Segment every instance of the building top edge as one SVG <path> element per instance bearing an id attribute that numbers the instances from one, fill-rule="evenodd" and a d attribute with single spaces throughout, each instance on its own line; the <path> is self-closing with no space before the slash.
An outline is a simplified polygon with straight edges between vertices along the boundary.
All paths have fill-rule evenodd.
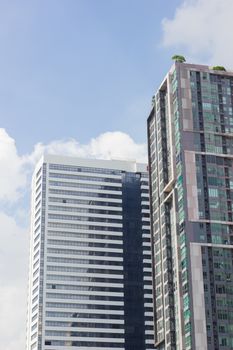
<path id="1" fill-rule="evenodd" d="M 39 170 L 39 169 L 43 163 L 54 163 L 64 165 L 78 166 L 89 167 L 94 167 L 106 169 L 110 169 L 126 171 L 131 172 L 148 172 L 147 163 L 137 162 L 136 160 L 122 159 L 108 159 L 110 160 L 102 159 L 84 158 L 60 155 L 44 154 L 38 162 L 35 168 L 35 172 Z"/>
<path id="2" fill-rule="evenodd" d="M 175 62 L 177 63 L 173 64 L 170 70 L 172 72 L 176 66 L 178 66 L 186 68 L 191 68 L 198 71 L 211 72 L 209 73 L 216 74 L 229 76 L 233 76 L 233 70 L 226 68 L 226 70 L 218 70 L 212 69 L 215 67 L 207 65 L 190 63 L 185 62 L 183 63 Z"/>
<path id="3" fill-rule="evenodd" d="M 155 91 L 154 95 L 156 95 L 166 84 L 167 80 L 169 77 L 178 67 L 182 69 L 192 69 L 196 71 L 209 73 L 217 75 L 232 77 L 233 77 L 233 70 L 225 69 L 227 70 L 215 70 L 213 66 L 203 65 L 204 64 L 199 64 L 184 62 L 174 62 L 162 80 L 160 84 L 156 90 Z M 149 116 L 147 120 L 149 120 L 154 107 L 152 106 L 150 110 Z"/>

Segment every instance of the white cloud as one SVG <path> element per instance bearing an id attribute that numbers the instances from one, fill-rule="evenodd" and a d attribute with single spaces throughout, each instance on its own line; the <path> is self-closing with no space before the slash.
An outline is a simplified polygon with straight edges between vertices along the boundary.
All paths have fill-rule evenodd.
<path id="1" fill-rule="evenodd" d="M 29 204 L 28 191 L 25 190 L 30 188 L 30 179 L 33 168 L 36 162 L 41 156 L 44 153 L 58 154 L 70 156 L 86 157 L 107 159 L 118 158 L 135 159 L 139 161 L 147 161 L 147 150 L 145 144 L 138 144 L 127 134 L 120 132 L 106 132 L 84 145 L 73 139 L 53 141 L 46 145 L 41 143 L 36 144 L 32 152 L 21 156 L 18 154 L 15 142 L 7 133 L 4 129 L 0 129 L 0 170 L 1 174 L 0 189 L 0 203 L 11 204 L 11 211 L 14 210 L 12 217 L 0 211 L 0 225 L 1 229 L 0 240 L 0 274 L 1 278 L 0 291 L 0 308 L 1 312 L 0 325 L 0 348 L 6 350 L 23 350 L 25 347 L 26 325 L 27 284 L 28 270 L 28 231 L 18 225 L 15 220 L 20 221 L 25 218 L 26 208 L 24 203 Z M 27 215 L 29 220 L 29 212 Z"/>
<path id="2" fill-rule="evenodd" d="M 166 47 L 173 47 L 177 52 L 173 53 L 184 53 L 191 57 L 191 59 L 196 59 L 212 65 L 225 65 L 229 68 L 233 68 L 233 56 L 232 33 L 232 24 L 233 2 L 232 0 L 189 0 L 183 1 L 182 5 L 177 8 L 173 18 L 169 19 L 165 18 L 162 23 L 163 29 L 163 45 Z"/>
<path id="3" fill-rule="evenodd" d="M 0 341 L 0 348 L 7 350 L 23 350 L 25 345 L 26 323 L 27 288 L 28 266 L 28 249 L 29 245 L 28 240 L 29 235 L 27 231 L 18 226 L 12 217 L 10 217 L 2 212 L 0 212 L 1 241 L 0 246 L 0 274 L 1 278 L 0 289 L 0 308 L 1 312 L 0 323 L 0 332 L 1 336 Z"/>
<path id="4" fill-rule="evenodd" d="M 118 158 L 135 160 L 143 162 L 147 162 L 147 152 L 145 144 L 136 144 L 132 138 L 128 135 L 124 133 L 120 132 L 107 132 L 94 139 L 92 139 L 90 143 L 86 149 L 86 153 L 92 155 L 90 156 L 95 158 L 112 159 L 118 159 Z"/>
<path id="5" fill-rule="evenodd" d="M 80 144 L 76 139 L 60 140 L 56 140 L 49 143 L 50 144 L 37 143 L 31 153 L 21 156 L 18 154 L 14 139 L 11 138 L 7 133 L 5 129 L 0 128 L 0 171 L 1 175 L 0 188 L 0 201 L 2 200 L 12 203 L 16 202 L 23 193 L 25 186 L 28 186 L 28 177 L 30 176 L 32 168 L 42 155 L 44 153 L 58 154 L 62 155 L 93 158 L 110 159 L 127 159 L 136 160 L 142 162 L 147 162 L 147 150 L 145 144 L 138 144 L 128 135 L 120 131 L 112 132 L 106 132 L 95 138 L 91 139 L 89 143 L 85 144 Z"/>
<path id="6" fill-rule="evenodd" d="M 16 147 L 15 142 L 7 133 L 4 129 L 0 129 L 0 172 L 1 176 L 0 187 L 0 200 L 9 201 L 13 202 L 17 201 L 20 195 L 20 191 L 26 184 L 26 173 L 24 168 L 22 159 L 18 155 Z"/>
<path id="7" fill-rule="evenodd" d="M 45 145 L 41 143 L 36 144 L 32 153 L 24 158 L 25 162 L 29 162 L 34 164 L 40 157 L 44 153 L 72 156 L 93 158 L 108 159 L 118 159 L 118 158 L 135 160 L 143 162 L 147 162 L 147 150 L 145 144 L 139 144 L 135 143 L 133 139 L 128 135 L 119 131 L 114 132 L 107 132 L 102 134 L 96 138 L 91 139 L 88 144 L 80 144 L 77 140 L 73 139 L 65 140 L 57 140 Z"/>

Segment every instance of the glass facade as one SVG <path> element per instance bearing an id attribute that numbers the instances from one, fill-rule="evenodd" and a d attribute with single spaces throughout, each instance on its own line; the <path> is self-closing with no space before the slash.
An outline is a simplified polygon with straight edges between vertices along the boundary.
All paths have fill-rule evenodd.
<path id="1" fill-rule="evenodd" d="M 156 342 L 158 349 L 200 349 L 212 350 L 233 349 L 232 302 L 233 222 L 232 218 L 233 182 L 233 117 L 232 113 L 233 103 L 233 74 L 226 72 L 216 72 L 205 66 L 176 63 L 168 74 L 155 96 L 154 105 L 148 120 L 148 138 L 151 193 L 151 207 L 153 246 L 153 259 L 155 298 L 155 324 Z"/>

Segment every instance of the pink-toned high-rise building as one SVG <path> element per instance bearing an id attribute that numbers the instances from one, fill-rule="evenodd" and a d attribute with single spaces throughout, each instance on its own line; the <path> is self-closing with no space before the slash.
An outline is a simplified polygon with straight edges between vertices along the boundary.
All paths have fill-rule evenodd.
<path id="1" fill-rule="evenodd" d="M 155 324 L 156 346 L 158 350 L 233 350 L 233 195 L 233 72 L 228 72 L 222 67 L 213 67 L 176 62 L 166 76 L 153 99 L 153 107 L 148 120 L 148 137 L 151 196 L 151 209 L 153 248 Z"/>

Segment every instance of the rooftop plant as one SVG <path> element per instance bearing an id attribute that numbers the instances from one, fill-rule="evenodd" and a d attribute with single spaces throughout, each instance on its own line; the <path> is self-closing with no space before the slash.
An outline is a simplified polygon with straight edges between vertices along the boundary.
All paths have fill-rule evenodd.
<path id="1" fill-rule="evenodd" d="M 172 60 L 174 60 L 176 62 L 181 62 L 182 63 L 186 61 L 185 57 L 181 55 L 174 55 L 173 57 L 172 55 Z"/>
<path id="2" fill-rule="evenodd" d="M 215 66 L 211 68 L 214 70 L 219 71 L 226 71 L 225 67 L 221 66 Z"/>

